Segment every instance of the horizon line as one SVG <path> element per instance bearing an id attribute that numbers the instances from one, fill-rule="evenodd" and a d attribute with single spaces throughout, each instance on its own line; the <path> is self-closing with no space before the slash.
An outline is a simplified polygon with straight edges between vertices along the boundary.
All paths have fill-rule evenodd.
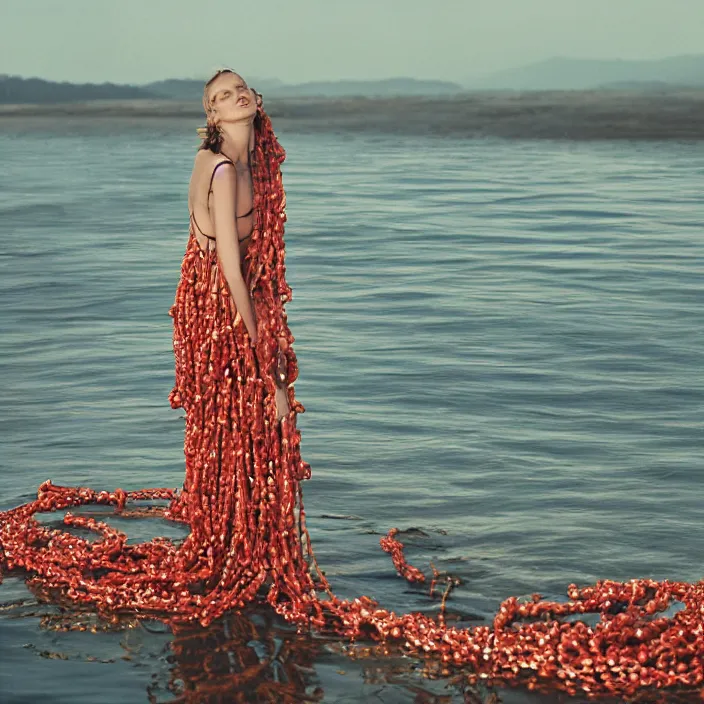
<path id="1" fill-rule="evenodd" d="M 258 76 L 249 80 L 270 81 L 276 81 L 286 86 L 298 86 L 310 83 L 342 83 L 346 82 L 367 83 L 376 83 L 397 80 L 410 80 L 420 82 L 431 82 L 456 84 L 462 86 L 471 81 L 485 79 L 496 74 L 542 64 L 555 60 L 568 61 L 576 61 L 588 63 L 602 62 L 635 63 L 655 63 L 678 58 L 704 58 L 704 51 L 697 53 L 692 52 L 679 54 L 670 54 L 655 58 L 630 59 L 617 57 L 603 57 L 599 58 L 574 56 L 555 54 L 536 60 L 513 65 L 513 66 L 494 70 L 462 79 L 438 78 L 423 78 L 407 75 L 392 75 L 379 78 L 322 78 L 293 81 L 288 81 L 275 77 Z M 206 72 L 202 77 L 167 77 L 144 81 L 132 81 L 104 80 L 100 82 L 92 81 L 81 81 L 74 79 L 55 79 L 34 75 L 29 76 L 20 74 L 0 73 L 0 79 L 9 78 L 18 78 L 24 80 L 40 80 L 52 83 L 67 83 L 77 85 L 103 85 L 107 84 L 118 85 L 143 86 L 165 81 L 206 81 L 210 74 Z"/>

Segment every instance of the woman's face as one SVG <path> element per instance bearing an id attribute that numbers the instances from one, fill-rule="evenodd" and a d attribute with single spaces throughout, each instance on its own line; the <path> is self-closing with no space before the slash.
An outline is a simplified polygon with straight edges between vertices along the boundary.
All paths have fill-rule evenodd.
<path id="1" fill-rule="evenodd" d="M 208 100 L 212 110 L 212 118 L 217 122 L 236 122 L 253 119 L 257 111 L 257 101 L 255 93 L 249 88 L 243 78 L 234 73 L 225 72 L 219 75 L 208 88 Z"/>

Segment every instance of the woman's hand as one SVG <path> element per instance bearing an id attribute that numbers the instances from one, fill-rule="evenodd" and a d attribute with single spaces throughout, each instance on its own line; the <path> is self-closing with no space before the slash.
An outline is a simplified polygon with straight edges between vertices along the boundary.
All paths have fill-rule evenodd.
<path id="1" fill-rule="evenodd" d="M 289 347 L 288 339 L 284 336 L 277 336 L 278 348 L 276 360 L 275 376 L 277 385 L 281 388 L 286 388 L 288 385 L 288 359 L 287 354 Z"/>
<path id="2" fill-rule="evenodd" d="M 288 385 L 288 364 L 285 352 L 280 347 L 277 353 L 275 376 L 276 384 L 281 388 L 286 388 Z"/>

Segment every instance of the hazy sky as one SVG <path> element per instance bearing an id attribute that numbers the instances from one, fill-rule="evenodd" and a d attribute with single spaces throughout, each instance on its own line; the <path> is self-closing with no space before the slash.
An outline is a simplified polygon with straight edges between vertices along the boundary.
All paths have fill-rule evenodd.
<path id="1" fill-rule="evenodd" d="M 279 78 L 287 82 L 341 78 L 364 79 L 406 76 L 463 81 L 470 77 L 558 55 L 591 58 L 649 59 L 688 53 L 704 53 L 704 0 L 247 0 L 0 0 L 0 73 L 81 82 L 143 82 L 170 77 L 202 77 L 222 65 L 232 66 L 247 78 Z"/>

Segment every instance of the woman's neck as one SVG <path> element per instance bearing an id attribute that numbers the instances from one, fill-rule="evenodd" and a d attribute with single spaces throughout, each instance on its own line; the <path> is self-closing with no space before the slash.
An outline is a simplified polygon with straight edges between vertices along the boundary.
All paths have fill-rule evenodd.
<path id="1" fill-rule="evenodd" d="M 220 149 L 220 152 L 236 163 L 241 163 L 245 165 L 249 164 L 249 154 L 253 147 L 254 136 L 253 123 L 241 124 L 223 125 L 221 128 L 223 138 Z"/>

